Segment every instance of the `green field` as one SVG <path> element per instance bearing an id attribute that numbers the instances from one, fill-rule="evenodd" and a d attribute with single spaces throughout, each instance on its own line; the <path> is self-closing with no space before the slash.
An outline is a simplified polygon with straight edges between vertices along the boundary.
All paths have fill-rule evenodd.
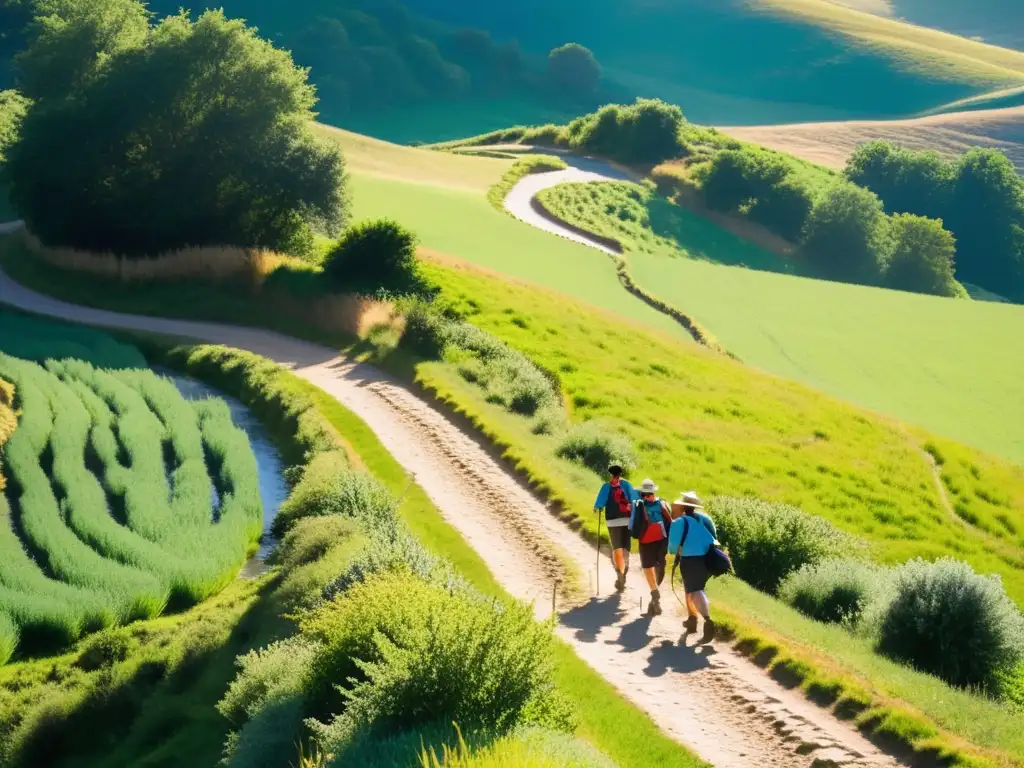
<path id="1" fill-rule="evenodd" d="M 706 220 L 659 199 L 652 200 L 648 222 L 606 214 L 609 204 L 617 211 L 629 200 L 626 186 L 603 190 L 575 184 L 546 191 L 541 197 L 556 214 L 584 228 L 621 239 L 628 250 L 629 267 L 638 283 L 692 316 L 714 334 L 725 347 L 749 364 L 804 383 L 879 412 L 887 414 L 1024 464 L 1024 431 L 1010 426 L 1024 423 L 1024 357 L 1006 353 L 1024 331 L 1024 307 L 986 302 L 962 301 L 824 281 L 769 272 L 799 272 L 800 268 L 721 229 Z"/>
<path id="2" fill-rule="evenodd" d="M 781 275 L 726 264 L 787 267 L 775 256 L 696 216 L 674 206 L 671 210 L 678 218 L 673 239 L 705 261 L 684 258 L 649 242 L 652 253 L 638 251 L 628 257 L 638 283 L 693 316 L 735 354 L 752 366 L 803 382 L 828 393 L 1010 459 L 1024 462 L 1024 430 L 1010 427 L 1024 421 L 1024 358 L 1003 353 L 1024 330 L 1024 307 L 952 300 Z M 352 161 L 356 217 L 393 216 L 420 234 L 424 246 L 560 292 L 681 337 L 684 333 L 677 324 L 625 293 L 615 277 L 613 263 L 598 252 L 543 233 L 493 210 L 482 195 L 359 172 L 359 152 Z M 588 207 L 577 223 L 594 226 L 595 219 Z M 486 160 L 459 156 L 458 162 Z M 616 220 L 614 234 L 623 235 Z"/>
<path id="3" fill-rule="evenodd" d="M 169 606 L 178 608 L 202 601 L 224 588 L 235 576 L 263 530 L 256 462 L 244 432 L 234 426 L 226 403 L 218 400 L 186 401 L 171 382 L 141 368 L 105 369 L 81 360 L 61 359 L 73 350 L 89 361 L 142 359 L 137 352 L 98 333 L 0 313 L 0 377 L 13 387 L 19 424 L 3 447 L 3 471 L 7 486 L 0 498 L 0 615 L 12 619 L 17 631 L 19 653 L 34 654 L 65 646 L 87 631 L 157 615 Z M 3 349 L 41 362 L 3 354 Z"/>

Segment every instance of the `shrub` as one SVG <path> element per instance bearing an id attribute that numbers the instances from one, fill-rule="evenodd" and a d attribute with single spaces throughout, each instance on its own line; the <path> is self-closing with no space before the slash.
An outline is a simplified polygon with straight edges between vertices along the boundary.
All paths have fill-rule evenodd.
<path id="1" fill-rule="evenodd" d="M 382 287 L 404 292 L 421 289 L 423 281 L 418 273 L 416 254 L 417 238 L 413 233 L 395 221 L 388 219 L 381 219 L 356 223 L 347 230 L 339 241 L 325 257 L 323 267 L 324 276 L 337 288 L 372 292 Z"/>
<path id="2" fill-rule="evenodd" d="M 548 58 L 548 69 L 553 82 L 566 91 L 573 94 L 589 94 L 596 90 L 601 74 L 601 67 L 592 52 L 587 48 L 576 43 L 569 43 L 550 51 Z"/>
<path id="3" fill-rule="evenodd" d="M 513 765 L 522 768 L 615 768 L 615 764 L 592 745 L 585 741 L 566 734 L 528 726 L 496 742 L 475 749 L 465 741 L 460 733 L 455 747 L 443 746 L 440 753 L 435 749 L 421 748 L 421 768 L 496 768 Z"/>
<path id="4" fill-rule="evenodd" d="M 429 360 L 436 360 L 441 358 L 447 342 L 446 333 L 451 322 L 431 307 L 428 302 L 421 299 L 404 302 L 402 309 L 405 320 L 405 327 L 400 340 L 400 345 Z"/>
<path id="5" fill-rule="evenodd" d="M 320 559 L 340 542 L 354 534 L 358 529 L 353 521 L 340 517 L 307 517 L 296 520 L 268 559 L 269 564 L 280 566 L 287 572 Z"/>
<path id="6" fill-rule="evenodd" d="M 250 652 L 236 659 L 238 674 L 217 706 L 218 712 L 237 726 L 246 722 L 259 712 L 269 697 L 286 690 L 294 690 L 297 684 L 306 674 L 318 649 L 315 643 L 303 636 L 299 635 Z"/>
<path id="7" fill-rule="evenodd" d="M 930 563 L 919 559 L 903 565 L 896 574 L 895 598 L 882 619 L 878 648 L 883 653 L 958 686 L 978 686 L 988 690 L 996 689 L 999 674 L 1013 669 L 1024 657 L 1024 618 L 1005 592 L 997 576 L 979 576 L 968 564 L 949 558 Z"/>
<path id="8" fill-rule="evenodd" d="M 223 764 L 228 768 L 277 768 L 292 764 L 298 742 L 303 731 L 303 700 L 299 694 L 281 692 L 270 696 L 256 713 L 240 730 L 230 733 L 225 743 Z"/>
<path id="9" fill-rule="evenodd" d="M 685 150 L 680 139 L 680 131 L 685 122 L 682 111 L 676 106 L 654 99 L 638 99 L 633 105 L 606 105 L 596 112 L 573 120 L 565 130 L 565 140 L 573 150 L 589 152 L 628 164 L 634 163 L 654 165 L 663 161 L 681 156 Z"/>
<path id="10" fill-rule="evenodd" d="M 600 475 L 604 475 L 609 465 L 614 462 L 620 463 L 626 475 L 638 466 L 639 460 L 631 441 L 608 424 L 591 421 L 571 428 L 562 440 L 556 450 L 557 456 L 579 463 Z"/>
<path id="11" fill-rule="evenodd" d="M 942 222 L 910 214 L 897 214 L 892 217 L 891 222 L 894 245 L 886 276 L 887 284 L 895 289 L 949 297 L 957 296 L 958 292 L 954 274 L 955 241 L 951 233 L 944 229 Z"/>
<path id="12" fill-rule="evenodd" d="M 572 721 L 553 687 L 551 649 L 553 638 L 550 624 L 539 624 L 533 619 L 531 606 L 516 602 L 499 602 L 463 591 L 448 591 L 408 575 L 386 574 L 359 585 L 303 622 L 303 630 L 325 643 L 325 650 L 314 663 L 311 692 L 323 694 L 337 681 L 348 680 L 343 697 L 347 700 L 343 713 L 328 725 L 311 723 L 323 748 L 338 753 L 359 733 L 377 733 L 454 720 L 473 730 L 484 728 L 500 734 L 526 721 L 568 729 Z M 326 702 L 329 712 L 339 712 L 338 703 L 318 699 L 319 711 Z"/>
<path id="13" fill-rule="evenodd" d="M 371 524 L 374 528 L 391 529 L 398 523 L 394 496 L 376 477 L 367 472 L 352 470 L 336 451 L 315 456 L 306 469 L 302 478 L 280 510 L 272 528 L 275 535 L 282 536 L 301 518 L 335 515 L 352 518 Z"/>
<path id="14" fill-rule="evenodd" d="M 878 197 L 871 192 L 847 182 L 840 182 L 826 192 L 813 208 L 807 221 L 803 238 L 802 249 L 805 257 L 823 275 L 828 278 L 869 285 L 878 284 L 886 268 L 891 250 L 889 223 Z"/>
<path id="15" fill-rule="evenodd" d="M 784 578 L 804 566 L 817 563 L 829 558 L 846 556 L 860 547 L 859 543 L 821 518 L 809 514 L 798 508 L 784 504 L 766 502 L 751 498 L 713 497 L 708 504 L 708 512 L 715 521 L 719 539 L 729 551 L 737 575 L 758 589 L 774 595 Z"/>
<path id="16" fill-rule="evenodd" d="M 749 212 L 751 218 L 782 237 L 794 242 L 800 238 L 814 204 L 814 199 L 810 190 L 803 184 L 791 177 L 787 177 L 775 184 L 755 201 Z"/>
<path id="17" fill-rule="evenodd" d="M 778 589 L 779 597 L 806 615 L 816 620 L 830 623 L 843 623 L 850 627 L 858 625 L 869 606 L 885 603 L 890 597 L 890 574 L 884 569 L 861 561 L 845 559 L 829 559 L 806 565 L 791 573 L 783 579 Z"/>

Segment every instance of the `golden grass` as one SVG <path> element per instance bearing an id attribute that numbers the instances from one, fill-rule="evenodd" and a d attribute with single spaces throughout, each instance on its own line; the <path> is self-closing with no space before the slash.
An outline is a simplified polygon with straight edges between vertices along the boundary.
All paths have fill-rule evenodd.
<path id="1" fill-rule="evenodd" d="M 899 62 L 909 70 L 925 72 L 930 75 L 955 81 L 965 79 L 978 85 L 991 88 L 1007 87 L 1024 83 L 1024 52 L 1003 48 L 952 34 L 891 19 L 821 0 L 756 0 L 758 7 L 765 11 L 776 12 L 805 21 L 809 21 L 868 45 L 896 55 Z"/>
<path id="2" fill-rule="evenodd" d="M 403 180 L 424 185 L 464 190 L 485 194 L 491 186 L 499 182 L 515 160 L 469 155 L 460 155 L 394 144 L 322 124 L 314 124 L 314 131 L 319 135 L 338 144 L 343 151 L 349 170 L 352 174 Z"/>
<path id="3" fill-rule="evenodd" d="M 258 286 L 274 271 L 282 266 L 304 264 L 301 260 L 265 249 L 250 249 L 233 246 L 216 246 L 188 247 L 152 257 L 134 259 L 122 257 L 110 252 L 98 253 L 71 248 L 46 246 L 35 236 L 23 229 L 21 236 L 26 247 L 41 260 L 52 266 L 114 280 L 122 283 L 145 282 L 160 282 L 188 279 L 222 281 L 244 279 L 250 284 Z"/>
<path id="4" fill-rule="evenodd" d="M 13 409 L 14 395 L 14 386 L 0 378 L 0 449 L 13 432 L 16 425 L 16 415 Z M 0 491 L 4 490 L 5 484 L 4 475 L 0 472 Z"/>
<path id="5" fill-rule="evenodd" d="M 756 126 L 724 127 L 722 131 L 732 137 L 764 146 L 831 168 L 841 169 L 850 155 L 862 143 L 877 139 L 889 140 L 912 150 L 935 150 L 946 156 L 959 155 L 974 147 L 998 149 L 1006 154 L 1024 174 L 1024 107 L 945 114 L 907 120 L 879 121 L 852 121 Z"/>

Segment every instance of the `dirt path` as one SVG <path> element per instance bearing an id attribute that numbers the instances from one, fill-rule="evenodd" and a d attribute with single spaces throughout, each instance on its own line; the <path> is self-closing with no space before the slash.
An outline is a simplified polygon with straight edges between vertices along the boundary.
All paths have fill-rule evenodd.
<path id="1" fill-rule="evenodd" d="M 292 367 L 297 374 L 319 386 L 363 419 L 397 460 L 415 476 L 445 517 L 485 559 L 498 581 L 514 596 L 533 601 L 538 617 L 549 615 L 554 582 L 567 578 L 565 562 L 589 577 L 595 570 L 595 550 L 556 518 L 468 435 L 401 384 L 372 367 L 340 358 L 334 350 L 267 331 L 216 324 L 125 315 L 70 305 L 23 289 L 0 271 L 0 301 L 30 311 L 93 325 L 137 329 L 244 348 Z M 650 621 L 640 616 L 640 600 L 648 594 L 636 565 L 622 598 L 605 596 L 559 605 L 560 623 L 557 631 L 588 663 L 634 703 L 657 719 L 672 737 L 694 749 L 703 759 L 722 768 L 852 765 L 896 766 L 900 763 L 880 753 L 859 733 L 780 685 L 725 645 L 698 647 L 680 638 L 682 624 L 669 594 L 666 615 Z M 609 559 L 602 557 L 600 580 L 606 596 L 614 576 Z"/>
<path id="2" fill-rule="evenodd" d="M 565 183 L 576 183 L 622 181 L 632 180 L 627 174 L 602 161 L 558 153 L 571 166 L 567 169 L 527 175 L 513 186 L 504 200 L 505 209 L 514 217 L 538 229 L 614 255 L 615 251 L 598 241 L 581 234 L 542 215 L 533 206 L 533 200 L 540 191 Z"/>

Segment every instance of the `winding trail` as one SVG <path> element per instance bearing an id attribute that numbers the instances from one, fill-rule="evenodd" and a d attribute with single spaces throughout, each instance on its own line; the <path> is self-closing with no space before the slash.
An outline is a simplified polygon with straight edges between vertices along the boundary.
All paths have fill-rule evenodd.
<path id="1" fill-rule="evenodd" d="M 484 558 L 497 580 L 514 596 L 532 602 L 538 618 L 550 615 L 554 585 L 571 577 L 563 565 L 568 561 L 579 573 L 594 575 L 596 550 L 554 516 L 470 436 L 402 384 L 370 366 L 345 359 L 334 350 L 269 331 L 220 324 L 128 315 L 67 304 L 23 288 L 0 271 L 0 302 L 29 311 L 91 325 L 139 330 L 227 345 L 248 350 L 284 364 L 331 395 L 365 421 L 392 455 L 416 478 L 444 516 Z M 897 766 L 901 763 L 881 753 L 855 729 L 782 686 L 726 645 L 697 646 L 681 637 L 681 619 L 670 596 L 666 615 L 652 620 L 641 616 L 639 607 L 648 594 L 638 567 L 633 568 L 624 596 L 590 598 L 559 605 L 558 635 L 627 698 L 652 716 L 667 733 L 719 768 L 842 766 Z M 607 590 L 615 578 L 610 559 L 601 557 L 600 580 Z"/>
<path id="2" fill-rule="evenodd" d="M 541 230 L 602 251 L 608 254 L 617 255 L 616 251 L 599 241 L 541 214 L 534 206 L 534 199 L 542 191 L 564 183 L 575 183 L 629 181 L 633 180 L 630 175 L 606 162 L 592 158 L 579 157 L 558 151 L 558 155 L 571 167 L 561 170 L 544 172 L 527 175 L 515 184 L 506 197 L 504 203 L 507 212 L 521 221 Z"/>

